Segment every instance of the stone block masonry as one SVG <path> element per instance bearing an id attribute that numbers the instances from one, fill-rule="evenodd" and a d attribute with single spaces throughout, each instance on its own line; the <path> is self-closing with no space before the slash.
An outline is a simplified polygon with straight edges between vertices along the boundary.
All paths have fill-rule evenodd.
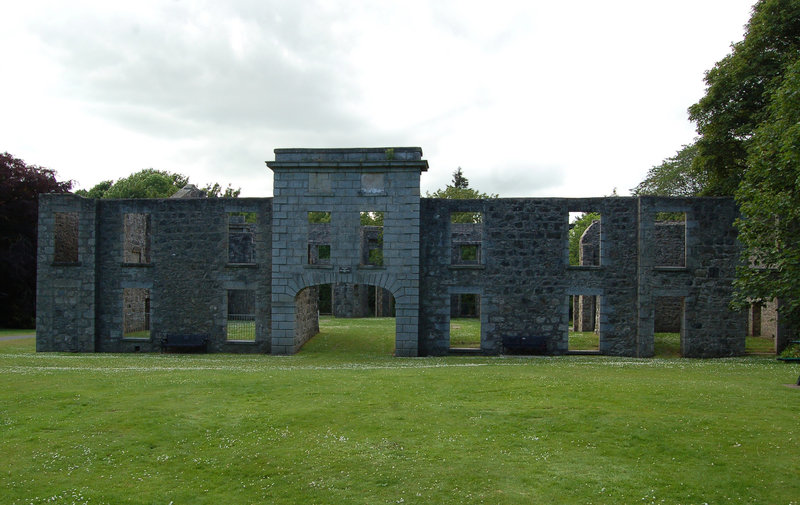
<path id="1" fill-rule="evenodd" d="M 569 296 L 584 296 L 598 300 L 592 317 L 600 337 L 600 353 L 623 356 L 652 356 L 657 301 L 669 298 L 680 302 L 682 354 L 689 357 L 733 356 L 744 352 L 745 315 L 728 310 L 739 250 L 732 224 L 738 212 L 731 199 L 631 197 L 446 200 L 420 198 L 419 175 L 429 167 L 418 147 L 338 149 L 278 149 L 268 165 L 274 174 L 275 197 L 231 199 L 205 198 L 138 200 L 90 200 L 71 195 L 41 195 L 39 217 L 37 351 L 156 352 L 164 335 L 188 333 L 208 335 L 210 352 L 293 354 L 318 331 L 318 286 L 328 284 L 349 291 L 368 288 L 394 302 L 396 356 L 449 355 L 451 316 L 469 313 L 480 320 L 480 350 L 483 354 L 502 354 L 505 336 L 532 336 L 544 340 L 548 355 L 568 353 Z M 569 212 L 595 211 L 602 215 L 596 235 L 596 257 L 586 266 L 568 265 Z M 254 326 L 255 340 L 226 339 L 230 292 L 251 292 L 255 303 L 246 313 Z M 682 236 L 683 258 L 666 262 L 655 220 L 660 213 L 682 213 L 686 223 L 672 231 Z M 382 230 L 361 227 L 361 212 L 383 213 Z M 452 223 L 454 212 L 477 216 L 473 223 Z M 309 222 L 309 212 L 324 213 L 330 222 Z M 353 301 L 363 306 L 363 294 Z M 380 246 L 380 261 L 373 250 Z"/>

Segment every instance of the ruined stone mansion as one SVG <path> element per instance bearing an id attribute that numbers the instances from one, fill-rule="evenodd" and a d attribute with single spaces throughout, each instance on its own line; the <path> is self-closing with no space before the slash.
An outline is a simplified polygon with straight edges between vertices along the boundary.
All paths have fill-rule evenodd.
<path id="1" fill-rule="evenodd" d="M 340 292 L 372 287 L 376 310 L 392 298 L 395 317 L 395 356 L 445 355 L 458 352 L 450 342 L 450 319 L 468 304 L 480 321 L 480 353 L 499 354 L 519 348 L 519 342 L 536 342 L 529 351 L 555 355 L 567 353 L 571 314 L 578 320 L 586 309 L 599 336 L 599 354 L 642 357 L 653 356 L 655 323 L 664 307 L 672 306 L 677 315 L 669 316 L 680 332 L 682 356 L 715 357 L 744 354 L 747 315 L 728 310 L 739 249 L 733 224 L 738 209 L 730 198 L 603 197 L 597 198 L 504 198 L 480 200 L 445 200 L 420 197 L 420 174 L 429 168 L 420 148 L 278 149 L 268 167 L 275 173 L 273 198 L 192 198 L 93 200 L 71 195 L 40 195 L 37 306 L 37 351 L 116 352 L 161 351 L 162 339 L 170 335 L 204 335 L 209 352 L 293 354 L 318 332 L 319 286 L 337 286 Z M 571 266 L 568 248 L 570 213 L 595 212 L 601 216 L 593 229 L 592 259 Z M 670 228 L 678 253 L 665 255 L 658 224 L 660 212 L 676 216 Z"/>

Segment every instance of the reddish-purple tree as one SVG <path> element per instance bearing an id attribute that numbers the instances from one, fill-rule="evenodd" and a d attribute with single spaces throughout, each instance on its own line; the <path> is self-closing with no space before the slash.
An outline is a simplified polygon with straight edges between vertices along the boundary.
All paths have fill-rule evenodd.
<path id="1" fill-rule="evenodd" d="M 42 193 L 66 193 L 72 188 L 72 181 L 60 182 L 56 180 L 56 173 L 52 170 L 34 165 L 30 165 L 6 152 L 0 155 L 0 327 L 13 328 L 33 328 L 35 323 L 36 262 L 37 250 L 38 195 Z"/>

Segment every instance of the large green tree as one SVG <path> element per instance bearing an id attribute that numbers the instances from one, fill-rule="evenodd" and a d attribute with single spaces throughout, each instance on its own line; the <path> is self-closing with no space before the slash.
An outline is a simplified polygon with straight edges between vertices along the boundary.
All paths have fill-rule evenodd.
<path id="1" fill-rule="evenodd" d="M 99 183 L 90 189 L 75 191 L 78 195 L 91 198 L 168 198 L 189 183 L 189 178 L 182 174 L 148 168 L 114 181 L 107 180 Z M 234 189 L 229 185 L 224 190 L 218 182 L 204 186 L 203 191 L 210 197 L 237 197 L 240 193 L 240 189 Z"/>
<path id="2" fill-rule="evenodd" d="M 38 195 L 44 193 L 67 193 L 72 185 L 71 181 L 58 181 L 53 170 L 34 165 L 28 165 L 22 160 L 4 152 L 0 157 L 0 327 L 21 328 L 32 328 L 35 323 L 35 305 L 38 205 Z"/>
<path id="3" fill-rule="evenodd" d="M 759 125 L 770 120 L 769 104 L 775 90 L 781 87 L 787 68 L 797 60 L 800 53 L 800 0 L 759 0 L 753 7 L 751 19 L 747 25 L 744 40 L 733 45 L 731 53 L 716 64 L 705 76 L 707 87 L 704 97 L 689 108 L 690 119 L 697 123 L 698 138 L 694 169 L 706 177 L 705 195 L 733 195 L 748 168 L 749 146 Z"/>
<path id="4" fill-rule="evenodd" d="M 800 58 L 787 69 L 780 86 L 770 95 L 766 119 L 758 126 L 749 142 L 747 165 L 743 180 L 736 193 L 742 216 L 738 222 L 739 238 L 745 247 L 745 258 L 750 264 L 740 268 L 736 282 L 738 294 L 737 301 L 742 307 L 751 301 L 764 302 L 777 298 L 781 300 L 781 316 L 796 333 L 800 326 Z"/>

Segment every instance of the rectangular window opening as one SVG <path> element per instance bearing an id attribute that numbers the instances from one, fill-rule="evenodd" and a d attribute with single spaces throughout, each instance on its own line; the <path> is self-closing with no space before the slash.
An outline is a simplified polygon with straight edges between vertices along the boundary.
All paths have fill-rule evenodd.
<path id="1" fill-rule="evenodd" d="M 682 212 L 658 212 L 655 216 L 654 230 L 655 244 L 654 250 L 655 258 L 654 265 L 657 267 L 686 267 L 686 213 Z"/>
<path id="2" fill-rule="evenodd" d="M 360 213 L 360 231 L 361 253 L 360 264 L 371 266 L 384 266 L 383 243 L 383 235 L 384 213 L 380 211 L 368 211 Z"/>
<path id="3" fill-rule="evenodd" d="M 123 262 L 129 264 L 150 264 L 150 257 L 151 225 L 150 214 L 142 213 L 126 213 L 124 216 L 124 231 Z"/>
<path id="4" fill-rule="evenodd" d="M 601 266 L 601 232 L 602 221 L 600 212 L 590 211 L 580 211 L 578 212 L 569 212 L 568 250 L 569 266 L 577 267 Z"/>
<path id="5" fill-rule="evenodd" d="M 601 295 L 574 294 L 569 296 L 569 306 L 568 351 L 600 351 L 600 317 Z"/>
<path id="6" fill-rule="evenodd" d="M 257 213 L 253 212 L 232 212 L 228 214 L 228 262 L 236 264 L 251 264 L 255 263 L 255 234 L 257 222 Z"/>
<path id="7" fill-rule="evenodd" d="M 312 211 L 308 213 L 308 238 L 307 261 L 309 265 L 331 265 L 331 212 L 325 211 Z"/>
<path id="8" fill-rule="evenodd" d="M 123 288 L 123 338 L 130 339 L 150 339 L 150 289 L 144 288 Z"/>
<path id="9" fill-rule="evenodd" d="M 483 232 L 483 214 L 480 212 L 452 212 L 450 216 L 451 244 L 451 264 L 456 265 L 478 265 L 482 263 L 481 255 Z"/>
<path id="10" fill-rule="evenodd" d="M 682 335 L 684 331 L 684 297 L 676 296 L 656 296 L 654 300 L 654 324 L 653 328 L 654 338 L 654 353 L 656 357 L 679 357 L 683 355 L 683 340 Z"/>
<path id="11" fill-rule="evenodd" d="M 226 339 L 229 341 L 255 341 L 256 331 L 255 316 L 255 291 L 246 289 L 232 289 L 227 291 Z"/>
<path id="12" fill-rule="evenodd" d="M 63 213 L 55 213 L 55 231 L 54 258 L 54 263 L 78 263 L 78 212 L 65 212 Z"/>
<path id="13" fill-rule="evenodd" d="M 463 293 L 461 294 L 452 294 L 450 298 L 450 348 L 481 348 L 481 322 L 480 295 L 476 293 Z"/>

